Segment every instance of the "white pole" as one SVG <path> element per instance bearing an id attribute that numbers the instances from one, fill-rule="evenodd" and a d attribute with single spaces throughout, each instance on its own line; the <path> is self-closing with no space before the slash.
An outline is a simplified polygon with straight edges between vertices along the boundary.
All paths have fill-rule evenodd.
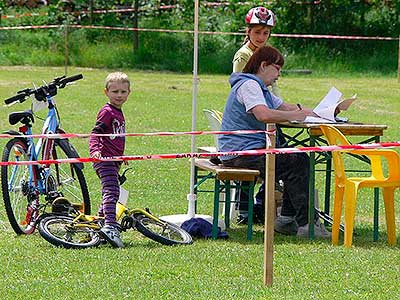
<path id="1" fill-rule="evenodd" d="M 193 64 L 193 82 L 192 105 L 192 131 L 196 131 L 196 125 L 197 103 L 198 81 L 198 30 L 199 8 L 199 0 L 195 0 L 194 17 L 194 41 Z M 195 168 L 194 163 L 194 158 L 191 158 L 190 187 L 190 192 L 187 196 L 188 204 L 188 217 L 191 218 L 195 216 L 195 206 L 196 196 L 194 192 Z M 195 135 L 192 135 L 191 142 L 191 151 L 192 153 L 196 152 L 195 145 Z"/>
<path id="2" fill-rule="evenodd" d="M 187 220 L 195 217 L 204 219 L 211 223 L 212 223 L 212 216 L 206 215 L 196 214 L 196 194 L 194 193 L 195 169 L 194 158 L 191 158 L 190 181 L 190 191 L 187 195 L 188 205 L 188 210 L 187 214 L 182 214 L 165 216 L 159 217 L 162 219 L 169 222 L 176 224 L 180 226 L 183 222 Z M 193 82 L 192 105 L 192 131 L 196 131 L 197 98 L 198 88 L 198 31 L 199 9 L 199 0 L 195 0 L 194 19 L 194 47 L 193 70 Z M 196 152 L 195 135 L 192 135 L 191 142 L 191 152 L 194 153 Z M 218 220 L 220 221 L 219 226 L 223 230 L 225 229 L 223 220 Z"/>

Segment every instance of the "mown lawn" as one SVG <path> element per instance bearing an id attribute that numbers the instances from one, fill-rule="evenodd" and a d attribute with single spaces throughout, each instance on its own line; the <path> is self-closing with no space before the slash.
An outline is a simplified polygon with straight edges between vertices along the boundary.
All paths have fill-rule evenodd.
<path id="1" fill-rule="evenodd" d="M 37 234 L 29 236 L 16 236 L 12 231 L 4 212 L 4 204 L 0 202 L 0 262 L 3 271 L 0 277 L 1 299 L 75 299 L 79 298 L 104 299 L 333 299 L 397 299 L 399 294 L 400 264 L 399 246 L 389 247 L 386 242 L 383 204 L 380 208 L 380 238 L 378 242 L 372 242 L 372 191 L 364 191 L 359 195 L 353 248 L 335 247 L 328 241 L 298 239 L 294 237 L 275 236 L 274 285 L 270 288 L 263 287 L 263 227 L 255 226 L 254 239 L 249 243 L 245 238 L 246 226 L 234 226 L 229 231 L 229 239 L 216 241 L 196 240 L 193 245 L 182 247 L 167 247 L 143 238 L 134 231 L 122 234 L 127 248 L 115 250 L 107 246 L 79 251 L 54 248 Z M 400 85 L 396 78 L 367 75 L 352 77 L 342 73 L 324 77 L 293 75 L 282 76 L 279 83 L 282 96 L 289 102 L 300 102 L 304 106 L 315 106 L 333 85 L 347 96 L 357 93 L 359 98 L 344 115 L 353 121 L 389 125 L 382 141 L 399 141 Z M 132 95 L 124 107 L 128 132 L 191 131 L 192 95 L 192 75 L 186 74 L 162 73 L 126 70 L 132 81 Z M 129 163 L 133 170 L 125 187 L 130 190 L 129 206 L 148 207 L 157 215 L 185 213 L 187 208 L 186 196 L 189 191 L 189 161 L 184 159 L 136 161 Z M 68 75 L 83 73 L 85 79 L 59 92 L 57 100 L 62 120 L 62 126 L 67 132 L 88 133 L 94 125 L 96 114 L 105 101 L 102 90 L 108 70 L 69 68 Z M 0 99 L 8 98 L 20 89 L 47 81 L 64 72 L 64 68 L 0 67 Z M 201 109 L 210 108 L 222 110 L 229 91 L 228 76 L 200 75 L 197 112 L 197 130 L 207 130 L 207 123 Z M 190 136 L 166 136 L 128 137 L 126 155 L 177 153 L 190 152 Z M 100 201 L 100 185 L 89 163 L 85 169 L 94 212 Z M 28 102 L 0 110 L 0 127 L 2 131 L 11 128 L 7 116 L 11 111 L 29 109 Z M 212 214 L 212 195 L 200 194 L 198 204 L 199 213 Z M 87 139 L 72 139 L 82 158 L 88 156 Z M 197 146 L 213 145 L 213 137 L 209 135 L 196 136 Z M 396 213 L 400 214 L 400 193 L 396 191 Z M 321 191 L 323 177 L 318 175 L 317 186 Z M 40 130 L 41 122 L 37 117 L 36 126 Z M 396 225 L 400 226 L 400 218 L 396 216 Z M 0 139 L 1 149 L 6 140 Z"/>

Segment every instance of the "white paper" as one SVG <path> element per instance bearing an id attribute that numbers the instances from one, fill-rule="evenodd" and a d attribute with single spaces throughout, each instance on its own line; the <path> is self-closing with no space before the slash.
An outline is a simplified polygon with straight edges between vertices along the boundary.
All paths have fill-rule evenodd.
<path id="1" fill-rule="evenodd" d="M 335 116 L 335 112 L 338 107 L 340 111 L 347 110 L 353 101 L 356 100 L 356 95 L 355 95 L 348 99 L 341 100 L 342 93 L 334 87 L 332 87 L 327 94 L 315 108 L 313 111 L 318 117 L 311 116 L 307 116 L 303 122 L 306 123 L 336 123 Z"/>

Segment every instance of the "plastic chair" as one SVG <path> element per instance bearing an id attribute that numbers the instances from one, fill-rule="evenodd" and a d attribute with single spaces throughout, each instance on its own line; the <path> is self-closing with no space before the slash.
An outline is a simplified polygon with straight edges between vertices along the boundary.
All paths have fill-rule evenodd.
<path id="1" fill-rule="evenodd" d="M 212 131 L 219 131 L 221 130 L 222 118 L 222 113 L 219 111 L 212 109 L 203 109 L 203 111 L 209 123 L 209 126 Z M 216 149 L 218 150 L 218 135 L 214 135 L 215 145 Z"/>
<path id="2" fill-rule="evenodd" d="M 333 212 L 332 241 L 334 245 L 338 245 L 339 235 L 339 230 L 343 201 L 345 202 L 345 219 L 344 242 L 345 247 L 350 248 L 352 244 L 357 193 L 360 188 L 374 188 L 381 187 L 383 191 L 387 229 L 388 244 L 392 245 L 396 244 L 395 212 L 394 207 L 394 192 L 397 187 L 400 187 L 400 160 L 397 152 L 389 149 L 361 149 L 359 150 L 340 150 L 332 152 L 334 166 L 335 180 L 334 207 Z M 371 175 L 367 177 L 347 177 L 345 171 L 342 153 L 348 153 L 356 155 L 362 155 L 369 158 L 371 166 Z M 327 140 L 329 145 L 350 145 L 347 139 L 339 130 L 332 126 L 328 125 L 321 125 L 320 127 Z M 383 164 L 386 159 L 388 168 L 386 177 L 383 170 Z"/>
<path id="3" fill-rule="evenodd" d="M 219 111 L 214 109 L 203 109 L 203 113 L 204 113 L 209 123 L 209 128 L 213 131 L 219 131 L 221 130 L 222 118 L 223 113 Z M 235 201 L 235 196 L 236 190 L 232 189 L 231 193 L 230 212 L 230 217 L 229 215 L 230 220 L 234 220 L 237 218 L 238 212 L 236 209 L 234 201 Z M 214 140 L 216 149 L 218 152 L 218 135 L 214 135 Z M 220 197 L 222 200 L 223 203 L 225 198 L 225 193 L 221 193 Z M 222 205 L 219 210 L 220 210 L 220 213 L 225 210 L 225 205 Z"/>

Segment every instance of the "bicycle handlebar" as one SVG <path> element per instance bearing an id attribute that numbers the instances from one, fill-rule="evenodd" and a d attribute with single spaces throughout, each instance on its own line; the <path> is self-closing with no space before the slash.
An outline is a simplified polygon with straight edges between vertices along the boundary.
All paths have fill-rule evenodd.
<path id="1" fill-rule="evenodd" d="M 16 95 L 4 100 L 5 104 L 10 104 L 18 101 L 21 103 L 25 101 L 27 97 L 33 94 L 38 101 L 45 101 L 46 95 L 55 96 L 58 88 L 64 88 L 68 83 L 73 82 L 79 80 L 83 78 L 83 74 L 78 74 L 68 77 L 64 76 L 58 77 L 48 84 L 46 84 L 35 89 L 28 88 L 23 90 L 18 91 Z"/>
<path id="2" fill-rule="evenodd" d="M 4 99 L 5 104 L 10 104 L 17 101 L 23 102 L 24 101 L 26 96 L 24 95 L 26 94 L 18 94 L 16 95 L 5 100 Z"/>

